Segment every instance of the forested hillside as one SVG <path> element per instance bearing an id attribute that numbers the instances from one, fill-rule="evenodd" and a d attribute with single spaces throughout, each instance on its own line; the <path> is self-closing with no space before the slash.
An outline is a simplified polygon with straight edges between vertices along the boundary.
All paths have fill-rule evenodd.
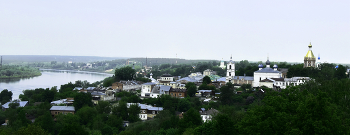
<path id="1" fill-rule="evenodd" d="M 0 78 L 22 78 L 27 77 L 40 76 L 41 74 L 41 73 L 39 69 L 27 66 L 13 66 L 3 65 L 1 69 L 0 67 Z"/>

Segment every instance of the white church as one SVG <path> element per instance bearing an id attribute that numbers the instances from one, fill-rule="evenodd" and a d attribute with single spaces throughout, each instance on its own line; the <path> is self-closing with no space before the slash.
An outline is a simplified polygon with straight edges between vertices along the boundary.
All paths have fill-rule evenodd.
<path id="1" fill-rule="evenodd" d="M 226 83 L 230 82 L 234 84 L 239 84 L 236 82 L 242 82 L 241 80 L 245 79 L 243 84 L 252 84 L 252 87 L 258 87 L 265 86 L 269 88 L 280 88 L 284 89 L 288 86 L 291 86 L 300 85 L 311 79 L 308 77 L 301 77 L 283 78 L 282 76 L 282 72 L 278 71 L 278 67 L 279 66 L 275 65 L 272 67 L 269 65 L 271 64 L 268 57 L 266 63 L 266 67 L 265 67 L 261 64 L 258 65 L 259 69 L 258 70 L 254 72 L 254 76 L 236 76 L 235 73 L 235 63 L 232 59 L 232 55 L 229 62 L 228 60 L 227 66 Z M 319 62 L 318 61 L 315 65 L 319 64 Z M 311 50 L 312 49 L 310 49 L 308 53 L 309 54 Z M 311 48 L 310 46 L 308 47 Z"/>

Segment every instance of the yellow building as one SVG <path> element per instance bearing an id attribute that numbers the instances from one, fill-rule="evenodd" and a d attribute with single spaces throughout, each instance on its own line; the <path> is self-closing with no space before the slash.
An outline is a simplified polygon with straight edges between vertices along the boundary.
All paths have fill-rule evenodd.
<path id="1" fill-rule="evenodd" d="M 312 48 L 311 41 L 309 45 L 308 44 L 309 49 L 305 57 L 304 58 L 304 68 L 309 67 L 313 67 L 317 66 L 315 64 L 316 58 L 313 53 L 312 50 Z"/>

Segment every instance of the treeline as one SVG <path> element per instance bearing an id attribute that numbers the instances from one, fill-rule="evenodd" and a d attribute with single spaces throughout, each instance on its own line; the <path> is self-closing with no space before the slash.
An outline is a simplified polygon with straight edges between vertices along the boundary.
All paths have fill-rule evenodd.
<path id="1" fill-rule="evenodd" d="M 22 78 L 29 77 L 40 76 L 41 74 L 40 70 L 39 69 L 27 66 L 19 66 L 3 65 L 0 69 L 0 78 Z"/>
<path id="2" fill-rule="evenodd" d="M 158 77 L 166 73 L 176 76 L 186 77 L 191 73 L 199 72 L 203 73 L 204 70 L 209 69 L 210 69 L 217 72 L 217 76 L 218 75 L 223 77 L 226 76 L 226 68 L 227 62 L 224 62 L 225 66 L 224 70 L 218 66 L 220 66 L 220 61 L 210 61 L 208 62 L 200 62 L 188 64 L 164 64 L 152 66 L 152 71 L 151 71 L 154 77 Z M 253 76 L 254 72 L 258 70 L 258 64 L 262 64 L 266 65 L 262 62 L 250 62 L 247 60 L 241 60 L 243 61 L 239 61 L 235 62 L 235 71 L 236 76 L 245 76 L 243 75 L 249 76 Z M 286 62 L 272 62 L 271 65 L 277 64 L 280 68 L 289 68 L 294 66 Z"/>

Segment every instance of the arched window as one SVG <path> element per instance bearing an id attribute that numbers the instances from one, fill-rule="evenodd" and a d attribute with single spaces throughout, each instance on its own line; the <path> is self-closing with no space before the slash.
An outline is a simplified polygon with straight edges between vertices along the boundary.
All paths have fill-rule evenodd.
<path id="1" fill-rule="evenodd" d="M 231 76 L 231 72 L 229 72 L 229 76 Z"/>
<path id="2" fill-rule="evenodd" d="M 231 65 L 230 64 L 229 69 L 231 69 Z"/>

